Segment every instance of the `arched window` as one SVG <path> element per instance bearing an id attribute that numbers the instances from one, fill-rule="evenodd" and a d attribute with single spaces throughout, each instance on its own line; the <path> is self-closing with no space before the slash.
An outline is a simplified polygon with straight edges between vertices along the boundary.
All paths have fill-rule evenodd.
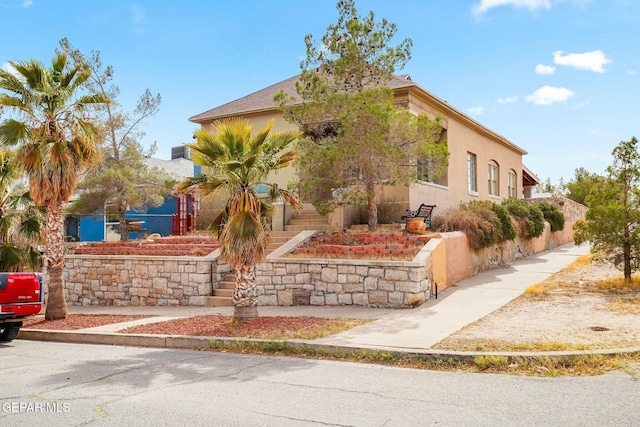
<path id="1" fill-rule="evenodd" d="M 488 164 L 488 189 L 489 195 L 499 196 L 499 166 L 494 160 L 490 160 Z"/>

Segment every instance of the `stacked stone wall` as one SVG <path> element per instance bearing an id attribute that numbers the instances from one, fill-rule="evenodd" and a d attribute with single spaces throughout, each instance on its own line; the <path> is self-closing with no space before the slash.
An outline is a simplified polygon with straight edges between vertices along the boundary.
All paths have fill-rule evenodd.
<path id="1" fill-rule="evenodd" d="M 75 305 L 130 306 L 181 305 L 204 305 L 204 297 L 212 294 L 212 279 L 221 280 L 211 257 L 162 257 L 67 255 L 64 276 L 65 287 L 68 303 Z"/>
<path id="2" fill-rule="evenodd" d="M 313 260 L 281 259 L 281 260 L 259 264 L 256 274 L 259 296 L 259 305 L 272 305 L 289 306 L 293 305 L 336 306 L 350 305 L 359 306 L 396 308 L 408 308 L 418 306 L 430 298 L 431 288 L 430 272 L 425 265 L 406 262 L 378 262 L 358 260 Z"/>

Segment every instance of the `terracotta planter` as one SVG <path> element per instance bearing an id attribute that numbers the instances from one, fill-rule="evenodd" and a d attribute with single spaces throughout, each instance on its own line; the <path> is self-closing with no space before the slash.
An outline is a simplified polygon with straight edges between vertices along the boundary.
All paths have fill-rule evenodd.
<path id="1" fill-rule="evenodd" d="M 407 226 L 406 228 L 408 233 L 420 234 L 426 231 L 426 225 L 423 220 L 422 218 L 409 218 L 407 221 Z"/>

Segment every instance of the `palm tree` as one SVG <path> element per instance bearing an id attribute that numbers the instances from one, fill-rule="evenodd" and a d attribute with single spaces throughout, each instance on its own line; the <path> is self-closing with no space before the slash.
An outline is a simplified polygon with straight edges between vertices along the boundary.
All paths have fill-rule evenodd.
<path id="1" fill-rule="evenodd" d="M 78 93 L 91 74 L 89 69 L 80 65 L 72 67 L 68 64 L 67 55 L 63 52 L 55 54 L 50 69 L 34 59 L 23 62 L 9 62 L 12 71 L 0 70 L 0 88 L 6 92 L 0 95 L 0 105 L 13 115 L 0 124 L 0 144 L 16 146 L 21 169 L 28 175 L 30 194 L 37 206 L 43 207 L 46 211 L 45 230 L 46 241 L 45 260 L 49 289 L 45 319 L 64 319 L 67 314 L 63 280 L 64 258 L 64 207 L 75 190 L 79 175 L 88 167 L 99 160 L 98 139 L 98 129 L 91 120 L 89 107 L 105 103 L 109 100 L 101 94 L 82 95 Z"/>
<path id="2" fill-rule="evenodd" d="M 35 207 L 34 203 L 24 185 L 20 185 L 19 177 L 15 165 L 16 160 L 15 155 L 6 149 L 0 148 L 0 271 L 22 271 L 26 268 L 35 271 L 39 269 L 41 256 L 38 246 L 42 241 L 41 231 L 44 217 L 43 212 Z"/>
<path id="3" fill-rule="evenodd" d="M 232 119 L 219 122 L 212 133 L 203 128 L 194 134 L 196 143 L 186 145 L 193 150 L 193 159 L 196 164 L 205 167 L 206 173 L 186 180 L 178 185 L 178 190 L 191 190 L 206 196 L 222 193 L 226 198 L 225 208 L 211 223 L 211 230 L 217 234 L 221 247 L 221 258 L 235 268 L 235 287 L 233 295 L 234 317 L 237 321 L 248 321 L 258 317 L 255 275 L 255 265 L 263 260 L 270 235 L 270 224 L 274 209 L 270 202 L 284 198 L 296 211 L 301 206 L 295 194 L 263 180 L 271 172 L 289 165 L 298 153 L 289 145 L 300 136 L 301 132 L 293 132 L 270 134 L 273 121 L 253 136 L 250 123 L 242 119 Z M 254 189 L 257 184 L 268 185 L 267 199 L 260 198 Z"/>

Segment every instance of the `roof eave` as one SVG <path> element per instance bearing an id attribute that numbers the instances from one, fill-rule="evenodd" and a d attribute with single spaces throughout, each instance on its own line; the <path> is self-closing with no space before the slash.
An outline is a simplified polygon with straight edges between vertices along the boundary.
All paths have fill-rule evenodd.
<path id="1" fill-rule="evenodd" d="M 409 94 L 413 89 L 427 101 L 432 103 L 436 108 L 445 112 L 458 121 L 463 123 L 487 137 L 496 141 L 522 155 L 528 154 L 527 151 L 513 143 L 503 136 L 495 132 L 453 107 L 449 104 L 418 85 L 414 84 L 396 89 L 396 93 L 404 93 Z"/>
<path id="2" fill-rule="evenodd" d="M 202 125 L 221 120 L 240 116 L 253 115 L 258 114 L 278 111 L 278 108 L 274 107 L 270 107 L 272 108 L 253 109 L 235 112 L 236 113 L 221 115 L 199 119 L 195 116 L 189 119 L 189 121 Z"/>

